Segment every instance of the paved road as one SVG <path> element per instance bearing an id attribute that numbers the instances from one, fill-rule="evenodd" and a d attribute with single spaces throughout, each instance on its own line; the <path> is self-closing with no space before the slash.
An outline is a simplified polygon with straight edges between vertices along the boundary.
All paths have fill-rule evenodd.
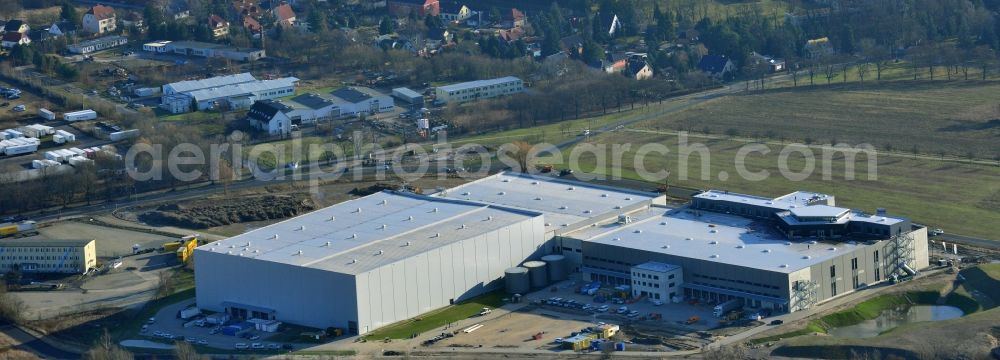
<path id="1" fill-rule="evenodd" d="M 49 359 L 79 359 L 82 355 L 78 353 L 69 352 L 53 346 L 30 334 L 17 327 L 10 324 L 1 324 L 0 331 L 11 338 L 20 345 L 15 346 L 15 348 L 21 350 L 33 353 L 41 357 Z"/>

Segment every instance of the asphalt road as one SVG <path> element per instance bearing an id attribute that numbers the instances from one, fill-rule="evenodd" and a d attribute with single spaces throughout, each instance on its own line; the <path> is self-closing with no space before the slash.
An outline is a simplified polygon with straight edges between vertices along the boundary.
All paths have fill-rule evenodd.
<path id="1" fill-rule="evenodd" d="M 26 332 L 17 327 L 10 324 L 0 325 L 0 331 L 17 342 L 22 344 L 15 346 L 16 349 L 30 352 L 44 358 L 51 359 L 79 359 L 81 354 L 70 352 L 57 348 Z"/>

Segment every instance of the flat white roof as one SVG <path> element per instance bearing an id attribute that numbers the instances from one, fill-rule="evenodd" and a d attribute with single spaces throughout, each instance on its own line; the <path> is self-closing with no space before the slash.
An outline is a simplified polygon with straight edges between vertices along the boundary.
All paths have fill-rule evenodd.
<path id="1" fill-rule="evenodd" d="M 242 95 L 248 95 L 255 92 L 259 92 L 290 87 L 294 87 L 296 82 L 300 79 L 293 77 L 287 77 L 271 80 L 259 80 L 250 82 L 198 90 L 190 92 L 189 96 L 193 97 L 196 101 L 203 101 L 213 99 L 230 97 Z"/>
<path id="2" fill-rule="evenodd" d="M 681 268 L 677 265 L 663 263 L 659 262 L 650 261 L 635 266 L 632 268 L 648 271 L 663 273 L 675 270 Z"/>
<path id="3" fill-rule="evenodd" d="M 669 210 L 657 206 L 636 215 L 637 220 L 627 225 L 609 224 L 604 227 L 604 232 L 590 238 L 581 238 L 586 241 L 676 256 L 782 273 L 791 273 L 851 251 L 862 245 L 852 242 L 834 244 L 814 241 L 804 242 L 791 242 L 770 226 L 737 216 L 708 212 L 689 212 L 687 207 Z"/>
<path id="4" fill-rule="evenodd" d="M 174 89 L 175 92 L 182 93 L 198 90 L 218 87 L 243 83 L 249 83 L 257 80 L 248 72 L 231 75 L 221 76 L 197 80 L 190 80 L 171 83 L 163 86 L 169 86 Z"/>
<path id="5" fill-rule="evenodd" d="M 558 230 L 588 219 L 622 210 L 627 210 L 631 206 L 651 202 L 658 194 L 602 186 L 544 176 L 534 176 L 517 173 L 504 172 L 452 188 L 434 195 L 436 196 L 473 201 L 545 213 L 546 230 Z"/>
<path id="6" fill-rule="evenodd" d="M 796 207 L 789 210 L 795 217 L 839 217 L 850 211 L 849 209 L 825 205 L 811 205 L 810 206 Z"/>
<path id="7" fill-rule="evenodd" d="M 381 192 L 321 209 L 233 237 L 198 247 L 198 251 L 208 251 L 348 274 L 359 274 L 443 246 L 480 235 L 509 225 L 529 220 L 542 214 L 500 208 L 474 203 L 416 195 Z"/>
<path id="8" fill-rule="evenodd" d="M 521 81 L 519 78 L 510 76 L 492 79 L 471 81 L 447 85 L 438 88 L 442 90 L 448 92 L 461 90 L 506 83 L 510 82 Z"/>
<path id="9" fill-rule="evenodd" d="M 693 197 L 714 200 L 728 201 L 736 203 L 744 203 L 777 209 L 787 210 L 792 208 L 809 205 L 814 202 L 834 198 L 830 195 L 803 191 L 798 191 L 775 198 L 771 198 L 730 192 L 717 190 L 710 190 L 698 194 Z"/>

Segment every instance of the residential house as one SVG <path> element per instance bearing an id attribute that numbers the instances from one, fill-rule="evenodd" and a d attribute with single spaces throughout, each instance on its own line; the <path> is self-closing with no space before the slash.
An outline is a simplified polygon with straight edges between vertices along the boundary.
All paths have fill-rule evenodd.
<path id="1" fill-rule="evenodd" d="M 292 108 L 275 100 L 261 100 L 253 103 L 247 114 L 247 119 L 251 128 L 261 131 L 273 136 L 286 135 L 291 133 L 291 121 L 287 115 L 287 113 L 292 111 Z"/>
<path id="2" fill-rule="evenodd" d="M 524 13 L 519 10 L 515 8 L 510 8 L 512 9 L 502 12 L 502 18 L 500 23 L 500 27 L 508 29 L 518 27 L 523 27 L 526 23 L 526 17 Z"/>
<path id="3" fill-rule="evenodd" d="M 262 10 L 255 0 L 237 0 L 232 2 L 232 13 L 236 16 L 231 20 L 240 21 L 247 17 L 251 17 L 255 20 L 263 14 Z"/>
<path id="4" fill-rule="evenodd" d="M 19 33 L 26 33 L 31 29 L 23 20 L 10 20 L 5 23 L 3 30 L 4 33 L 10 33 L 14 32 Z"/>
<path id="5" fill-rule="evenodd" d="M 389 0 L 387 3 L 388 10 L 391 15 L 398 17 L 405 17 L 414 12 L 421 18 L 425 17 L 428 15 L 435 16 L 439 16 L 441 12 L 441 7 L 440 0 Z"/>
<path id="6" fill-rule="evenodd" d="M 714 55 L 705 55 L 698 64 L 699 69 L 710 76 L 717 78 L 724 78 L 733 73 L 736 69 L 735 64 L 728 58 L 724 56 Z"/>
<path id="7" fill-rule="evenodd" d="M 619 53 L 607 52 L 604 59 L 600 59 L 588 65 L 601 70 L 609 74 L 620 73 L 627 69 L 627 58 L 625 53 Z"/>
<path id="8" fill-rule="evenodd" d="M 426 42 L 426 47 L 430 49 L 437 49 L 448 44 L 452 42 L 453 35 L 446 29 L 432 28 L 428 30 Z"/>
<path id="9" fill-rule="evenodd" d="M 513 28 L 511 29 L 502 29 L 497 32 L 498 38 L 508 44 L 512 44 L 523 37 L 525 33 L 522 28 Z"/>
<path id="10" fill-rule="evenodd" d="M 272 13 L 275 19 L 277 26 L 281 26 L 285 28 L 290 28 L 296 26 L 296 15 L 290 5 L 286 3 L 287 4 L 282 4 L 272 9 Z"/>
<path id="11" fill-rule="evenodd" d="M 65 20 L 61 20 L 54 23 L 50 26 L 46 30 L 50 37 L 55 37 L 64 36 L 74 34 L 76 31 L 76 25 L 73 21 Z"/>
<path id="12" fill-rule="evenodd" d="M 625 70 L 625 75 L 633 79 L 638 80 L 644 80 L 651 79 L 654 74 L 652 68 L 647 61 L 643 58 L 644 59 L 631 59 L 627 62 L 627 66 Z"/>
<path id="13" fill-rule="evenodd" d="M 803 49 L 807 58 L 814 59 L 820 58 L 835 53 L 832 45 L 827 37 L 808 40 Z"/>
<path id="14" fill-rule="evenodd" d="M 442 20 L 452 22 L 462 22 L 472 17 L 473 11 L 468 6 L 453 0 L 447 0 L 440 3 L 440 16 Z"/>
<path id="15" fill-rule="evenodd" d="M 242 20 L 243 24 L 243 27 L 253 34 L 258 35 L 263 31 L 263 27 L 257 20 L 250 16 L 244 16 Z"/>
<path id="16" fill-rule="evenodd" d="M 785 64 L 784 60 L 780 59 L 776 59 L 770 56 L 759 54 L 753 51 L 751 59 L 754 63 L 758 65 L 766 64 L 768 72 L 772 73 L 781 71 L 785 69 Z"/>
<path id="17" fill-rule="evenodd" d="M 92 7 L 83 15 L 83 30 L 90 33 L 101 34 L 115 30 L 117 25 L 117 18 L 114 9 L 111 7 L 99 4 Z"/>
<path id="18" fill-rule="evenodd" d="M 208 25 L 211 30 L 215 39 L 226 37 L 229 33 L 230 23 L 221 17 L 213 14 L 208 17 Z"/>
<path id="19" fill-rule="evenodd" d="M 165 9 L 165 13 L 170 16 L 175 20 L 184 19 L 190 17 L 190 9 L 186 0 L 170 0 Z"/>
<path id="20" fill-rule="evenodd" d="M 31 43 L 31 39 L 29 38 L 28 34 L 19 32 L 8 32 L 3 34 L 2 41 L 0 41 L 0 47 L 5 48 L 12 48 L 19 45 L 27 45 Z"/>
<path id="21" fill-rule="evenodd" d="M 578 34 L 574 34 L 560 39 L 560 48 L 568 54 L 566 55 L 577 56 L 582 55 L 584 39 Z"/>

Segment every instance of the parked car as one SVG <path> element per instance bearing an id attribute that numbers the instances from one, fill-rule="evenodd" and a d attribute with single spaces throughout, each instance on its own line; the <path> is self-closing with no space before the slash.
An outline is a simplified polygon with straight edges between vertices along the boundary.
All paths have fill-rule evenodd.
<path id="1" fill-rule="evenodd" d="M 149 324 L 154 324 L 156 320 L 155 321 L 155 317 L 150 317 L 147 321 L 146 323 Z"/>
<path id="2" fill-rule="evenodd" d="M 662 301 L 658 300 L 653 300 L 652 302 L 654 306 L 660 306 L 664 304 Z"/>
<path id="3" fill-rule="evenodd" d="M 250 340 L 259 340 L 261 337 L 259 335 L 255 334 L 251 334 L 248 338 Z"/>
<path id="4" fill-rule="evenodd" d="M 777 319 L 770 321 L 770 325 L 779 325 L 783 324 L 783 320 Z"/>
<path id="5" fill-rule="evenodd" d="M 18 105 L 13 108 L 12 107 L 12 111 L 17 112 L 22 112 L 26 111 L 26 106 L 22 104 L 23 105 Z"/>
<path id="6" fill-rule="evenodd" d="M 934 229 L 930 232 L 931 237 L 932 236 L 936 236 L 943 235 L 944 233 L 944 231 L 942 229 L 938 228 Z"/>
<path id="7" fill-rule="evenodd" d="M 602 305 L 596 309 L 598 310 L 596 311 L 601 312 L 606 312 L 609 310 L 609 306 L 607 305 Z"/>
<path id="8" fill-rule="evenodd" d="M 200 339 L 196 342 L 200 345 L 208 345 L 208 341 L 204 339 Z"/>
<path id="9" fill-rule="evenodd" d="M 245 343 L 236 343 L 234 346 L 235 349 L 240 350 L 244 349 L 248 349 L 250 347 Z"/>
<path id="10" fill-rule="evenodd" d="M 156 330 L 158 331 L 154 331 L 153 335 L 157 337 L 162 337 L 164 333 L 162 331 Z"/>
<path id="11" fill-rule="evenodd" d="M 620 314 L 624 314 L 628 312 L 629 311 L 627 307 L 628 306 L 622 306 L 618 308 L 617 313 Z"/>
<path id="12" fill-rule="evenodd" d="M 0 107 L 5 107 L 9 106 L 10 103 L 8 102 L 2 102 L 4 103 L 0 103 Z"/>
<path id="13" fill-rule="evenodd" d="M 252 343 L 251 346 L 251 348 L 256 349 L 263 349 L 265 348 L 264 344 L 260 343 Z"/>
<path id="14" fill-rule="evenodd" d="M 214 328 L 212 328 L 209 332 L 210 335 L 213 335 L 218 333 L 222 330 L 220 328 L 216 327 Z"/>

